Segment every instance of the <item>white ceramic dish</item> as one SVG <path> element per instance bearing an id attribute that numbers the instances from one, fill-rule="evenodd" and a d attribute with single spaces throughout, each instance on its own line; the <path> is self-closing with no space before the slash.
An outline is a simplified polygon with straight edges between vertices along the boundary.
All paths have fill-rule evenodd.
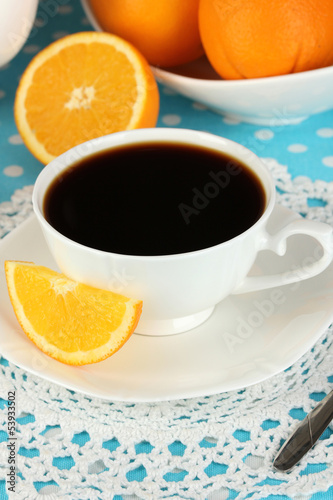
<path id="1" fill-rule="evenodd" d="M 321 275 L 303 282 L 261 292 L 228 297 L 217 306 L 212 316 L 202 326 L 182 334 L 164 337 L 153 337 L 134 334 L 121 350 L 110 358 L 97 364 L 80 367 L 71 367 L 58 362 L 41 353 L 28 339 L 19 326 L 10 303 L 5 282 L 3 261 L 7 259 L 28 260 L 57 269 L 47 247 L 36 219 L 34 215 L 2 240 L 0 246 L 0 354 L 16 365 L 43 378 L 73 390 L 108 400 L 130 401 L 135 402 L 168 400 L 203 396 L 242 388 L 262 381 L 287 368 L 313 346 L 333 320 L 333 264 Z M 270 252 L 262 253 L 255 266 L 255 273 L 279 272 L 302 259 L 314 254 L 312 239 L 295 236 L 290 239 L 290 250 L 288 259 L 275 256 Z M 286 218 L 292 220 L 296 214 L 284 208 L 277 207 L 270 221 L 277 229 Z"/>
<path id="2" fill-rule="evenodd" d="M 38 0 L 1 0 L 0 5 L 0 67 L 4 66 L 7 63 L 18 53 L 26 41 L 33 27 L 38 5 Z"/>
<path id="3" fill-rule="evenodd" d="M 205 105 L 209 108 L 225 115 L 232 119 L 267 126 L 272 126 L 299 123 L 311 115 L 323 112 L 333 108 L 333 66 L 316 70 L 301 73 L 267 78 L 228 81 L 220 79 L 204 56 L 193 63 L 166 70 L 154 67 L 152 68 L 157 80 L 161 83 L 181 94 Z M 89 0 L 80 0 L 91 25 L 98 31 L 101 29 L 93 14 L 89 4 Z"/>

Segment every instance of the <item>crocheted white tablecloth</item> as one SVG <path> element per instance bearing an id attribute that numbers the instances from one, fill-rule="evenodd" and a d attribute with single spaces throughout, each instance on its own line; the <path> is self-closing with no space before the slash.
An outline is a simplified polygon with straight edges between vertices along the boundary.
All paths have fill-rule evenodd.
<path id="1" fill-rule="evenodd" d="M 16 391 L 17 400 L 18 472 L 15 498 L 21 499 L 140 499 L 192 499 L 225 500 L 230 498 L 258 500 L 273 494 L 294 498 L 318 492 L 325 492 L 333 483 L 333 429 L 332 425 L 302 462 L 286 475 L 272 469 L 272 461 L 281 444 L 289 435 L 300 419 L 316 405 L 317 401 L 331 390 L 333 379 L 333 328 L 329 328 L 311 350 L 287 370 L 261 383 L 241 390 L 206 397 L 158 403 L 136 404 L 105 401 L 76 393 L 32 375 L 2 359 L 0 366 L 0 430 L 0 479 L 4 482 L 8 468 L 8 450 L 6 445 L 7 405 L 8 391 Z M 278 191 L 278 202 L 312 219 L 327 222 L 333 225 L 333 184 L 320 181 L 313 182 L 304 177 L 291 180 L 286 167 L 279 165 L 274 159 L 264 159 L 276 180 Z M 32 186 L 15 193 L 10 202 L 0 204 L 0 236 L 4 236 L 32 212 L 31 199 Z M 319 203 L 307 203 L 310 198 Z"/>

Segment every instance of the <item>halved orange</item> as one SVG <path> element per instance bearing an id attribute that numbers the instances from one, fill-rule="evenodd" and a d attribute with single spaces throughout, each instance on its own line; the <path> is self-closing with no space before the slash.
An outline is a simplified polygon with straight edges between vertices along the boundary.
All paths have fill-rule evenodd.
<path id="1" fill-rule="evenodd" d="M 131 299 L 119 294 L 85 285 L 72 280 L 61 274 L 43 266 L 38 266 L 33 263 L 16 261 L 5 261 L 5 267 L 6 279 L 10 298 L 15 314 L 23 330 L 32 342 L 46 354 L 57 360 L 70 365 L 83 365 L 97 362 L 107 358 L 121 348 L 135 330 L 142 311 L 142 301 Z"/>
<path id="2" fill-rule="evenodd" d="M 16 93 L 14 111 L 17 127 L 26 146 L 41 162 L 45 164 L 72 147 L 91 139 L 115 132 L 139 128 L 154 127 L 158 119 L 159 105 L 159 94 L 157 85 L 148 62 L 134 46 L 115 35 L 99 32 L 81 32 L 64 37 L 51 44 L 36 55 L 24 71 Z"/>

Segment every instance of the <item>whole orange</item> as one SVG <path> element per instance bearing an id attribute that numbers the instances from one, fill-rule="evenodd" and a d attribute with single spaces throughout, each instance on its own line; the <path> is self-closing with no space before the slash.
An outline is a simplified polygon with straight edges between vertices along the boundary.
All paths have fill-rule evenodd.
<path id="1" fill-rule="evenodd" d="M 102 29 L 115 34 L 130 42 L 143 54 L 150 64 L 165 67 L 174 66 L 189 62 L 199 57 L 203 52 L 199 31 L 198 16 L 199 0 L 89 0 L 93 12 Z"/>
<path id="2" fill-rule="evenodd" d="M 324 67 L 333 64 L 333 0 L 235 0 L 231 2 L 227 0 L 200 0 L 199 11 L 199 26 L 202 42 L 207 56 L 215 70 L 225 79 L 237 79 L 267 77 L 305 71 Z"/>

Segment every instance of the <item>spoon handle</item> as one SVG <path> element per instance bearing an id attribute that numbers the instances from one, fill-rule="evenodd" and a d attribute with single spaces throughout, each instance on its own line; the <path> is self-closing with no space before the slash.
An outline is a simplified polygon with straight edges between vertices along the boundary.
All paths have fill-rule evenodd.
<path id="1" fill-rule="evenodd" d="M 292 467 L 298 463 L 301 459 L 313 446 L 327 427 L 333 418 L 333 389 L 323 400 L 316 405 L 316 406 L 297 427 L 291 436 L 284 444 L 277 455 L 273 463 L 274 468 L 280 471 L 285 472 L 289 471 Z"/>

